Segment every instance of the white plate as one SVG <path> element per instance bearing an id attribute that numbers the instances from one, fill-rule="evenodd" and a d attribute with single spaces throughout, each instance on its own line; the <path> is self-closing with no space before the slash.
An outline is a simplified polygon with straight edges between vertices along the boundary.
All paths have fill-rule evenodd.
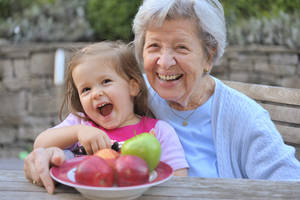
<path id="1" fill-rule="evenodd" d="M 84 185 L 76 182 L 75 177 L 75 171 L 79 163 L 83 160 L 85 156 L 80 156 L 82 157 L 77 157 L 66 161 L 59 167 L 52 167 L 50 170 L 50 174 L 53 179 L 59 182 L 68 186 L 76 188 L 81 194 L 89 199 L 93 199 L 97 200 L 102 199 L 112 200 L 116 199 L 123 200 L 135 199 L 142 195 L 143 193 L 151 187 L 162 183 L 170 179 L 173 175 L 173 171 L 171 167 L 167 164 L 161 161 L 152 174 L 150 174 L 149 182 L 144 184 L 135 186 L 119 187 L 116 186 L 112 187 L 97 187 Z"/>

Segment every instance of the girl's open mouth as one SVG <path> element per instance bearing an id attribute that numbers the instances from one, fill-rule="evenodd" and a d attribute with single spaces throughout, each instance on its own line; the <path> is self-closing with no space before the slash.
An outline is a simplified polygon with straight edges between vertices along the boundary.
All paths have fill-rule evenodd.
<path id="1" fill-rule="evenodd" d="M 112 112 L 113 108 L 113 104 L 109 103 L 105 103 L 107 104 L 104 104 L 98 107 L 98 109 L 101 115 L 105 117 L 106 116 L 107 116 Z"/>

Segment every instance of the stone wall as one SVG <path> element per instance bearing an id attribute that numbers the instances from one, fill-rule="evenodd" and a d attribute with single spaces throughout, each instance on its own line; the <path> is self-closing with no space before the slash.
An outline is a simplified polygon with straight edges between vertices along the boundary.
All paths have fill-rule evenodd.
<path id="1" fill-rule="evenodd" d="M 300 88 L 300 50 L 293 50 L 278 46 L 256 46 L 252 46 L 242 47 L 228 47 L 221 61 L 213 68 L 212 73 L 213 74 L 221 79 L 238 81 L 252 83 L 256 83 L 269 85 L 286 87 L 295 88 Z"/>
<path id="2" fill-rule="evenodd" d="M 1 104 L 0 109 L 0 158 L 9 157 L 17 157 L 20 151 L 31 149 L 34 138 L 42 131 L 58 123 L 58 112 L 62 99 L 62 87 L 53 85 L 55 51 L 59 48 L 64 48 L 66 55 L 66 60 L 68 60 L 73 50 L 86 44 L 78 43 L 74 44 L 35 44 L 13 45 L 4 45 L 0 46 L 0 100 Z M 283 47 L 250 46 L 248 47 L 228 47 L 224 56 L 220 62 L 212 69 L 212 74 L 221 79 L 241 81 L 246 82 L 300 88 L 300 51 L 293 50 L 289 50 Z"/>
<path id="3" fill-rule="evenodd" d="M 0 157 L 17 157 L 20 151 L 31 150 L 34 138 L 42 131 L 58 123 L 58 112 L 62 99 L 62 87 L 54 85 L 53 76 L 54 78 L 54 62 L 55 52 L 57 48 L 64 48 L 66 51 L 66 56 L 69 57 L 71 50 L 84 44 L 29 44 L 27 45 L 20 45 L 0 46 L 0 100 L 1 104 L 0 109 Z"/>

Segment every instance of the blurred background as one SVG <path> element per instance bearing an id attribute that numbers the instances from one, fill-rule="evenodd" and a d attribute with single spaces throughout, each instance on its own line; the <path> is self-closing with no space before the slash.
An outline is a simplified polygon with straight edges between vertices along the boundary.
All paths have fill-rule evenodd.
<path id="1" fill-rule="evenodd" d="M 12 42 L 70 42 L 103 40 L 107 39 L 114 40 L 119 39 L 127 41 L 132 40 L 133 36 L 131 29 L 132 20 L 142 0 L 54 0 L 0 0 L 0 33 L 1 43 Z M 300 0 L 220 0 L 224 7 L 227 23 L 229 45 L 261 44 L 272 45 L 283 45 L 292 48 L 300 47 L 300 19 Z"/>
<path id="2" fill-rule="evenodd" d="M 58 114 L 63 94 L 62 87 L 64 70 L 67 62 L 74 49 L 84 46 L 88 43 L 105 40 L 122 40 L 128 42 L 134 38 L 131 29 L 132 21 L 142 0 L 20 0 L 0 0 L 0 142 L 0 158 L 23 158 L 31 151 L 34 138 L 42 131 L 58 123 Z M 300 88 L 300 0 L 220 0 L 224 7 L 227 24 L 228 43 L 226 51 L 222 59 L 213 69 L 212 74 L 221 79 L 295 88 Z"/>

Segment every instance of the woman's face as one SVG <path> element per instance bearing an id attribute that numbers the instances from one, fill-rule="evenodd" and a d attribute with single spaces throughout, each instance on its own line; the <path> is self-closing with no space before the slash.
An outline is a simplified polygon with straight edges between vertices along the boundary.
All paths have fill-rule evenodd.
<path id="1" fill-rule="evenodd" d="M 175 20 L 166 20 L 161 27 L 151 27 L 146 32 L 144 50 L 143 48 L 144 69 L 149 82 L 153 88 L 160 96 L 168 101 L 179 103 L 183 106 L 187 106 L 192 98 L 201 96 L 202 92 L 200 88 L 203 77 L 203 68 L 210 70 L 211 66 L 207 62 L 208 59 L 205 54 L 200 40 L 198 34 L 196 23 L 187 19 L 179 19 Z"/>

